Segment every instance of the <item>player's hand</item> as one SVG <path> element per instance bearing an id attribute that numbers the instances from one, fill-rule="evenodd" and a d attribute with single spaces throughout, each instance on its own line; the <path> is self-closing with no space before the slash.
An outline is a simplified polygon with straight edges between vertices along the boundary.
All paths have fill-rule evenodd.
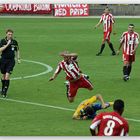
<path id="1" fill-rule="evenodd" d="M 102 107 L 103 109 L 107 107 L 106 106 L 105 104 L 102 104 Z"/>
<path id="2" fill-rule="evenodd" d="M 118 33 L 114 32 L 113 31 L 113 35 L 116 35 Z"/>
<path id="3" fill-rule="evenodd" d="M 8 40 L 7 45 L 8 47 L 10 45 L 11 41 L 12 40 Z"/>
<path id="4" fill-rule="evenodd" d="M 94 28 L 95 30 L 97 27 L 97 25 L 95 25 Z"/>
<path id="5" fill-rule="evenodd" d="M 19 59 L 17 59 L 17 63 L 20 64 L 21 62 L 21 60 Z"/>
<path id="6" fill-rule="evenodd" d="M 83 116 L 83 118 L 81 119 L 86 120 L 87 118 L 87 116 Z"/>
<path id="7" fill-rule="evenodd" d="M 120 51 L 119 50 L 115 53 L 118 55 L 119 55 Z"/>
<path id="8" fill-rule="evenodd" d="M 132 55 L 135 54 L 135 50 L 131 50 L 131 53 Z"/>
<path id="9" fill-rule="evenodd" d="M 50 81 L 54 80 L 54 77 L 52 77 L 48 80 Z"/>

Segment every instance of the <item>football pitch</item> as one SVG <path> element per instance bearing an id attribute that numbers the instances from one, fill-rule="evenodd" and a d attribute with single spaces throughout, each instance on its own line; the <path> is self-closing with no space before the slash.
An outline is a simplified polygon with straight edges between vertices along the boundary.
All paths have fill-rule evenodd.
<path id="1" fill-rule="evenodd" d="M 138 48 L 136 56 L 136 61 L 133 65 L 130 81 L 126 82 L 122 81 L 122 55 L 116 56 L 111 56 L 111 51 L 107 44 L 102 56 L 96 56 L 96 54 L 99 50 L 103 36 L 102 30 L 102 26 L 95 30 L 94 27 L 97 23 L 99 19 L 89 18 L 82 19 L 71 18 L 67 19 L 61 18 L 45 18 L 41 19 L 33 18 L 32 19 L 26 18 L 1 18 L 0 27 L 0 38 L 5 37 L 5 30 L 9 28 L 14 29 L 14 37 L 19 43 L 21 53 L 22 63 L 16 65 L 12 75 L 11 76 L 13 79 L 10 86 L 7 99 L 0 99 L 0 136 L 91 136 L 89 129 L 92 120 L 81 121 L 83 120 L 72 120 L 72 116 L 75 108 L 79 105 L 80 102 L 98 93 L 102 94 L 105 101 L 113 101 L 120 98 L 125 101 L 125 110 L 122 116 L 128 119 L 130 129 L 129 136 L 136 136 L 140 135 L 140 93 L 140 49 Z M 58 53 L 65 50 L 69 50 L 71 52 L 75 52 L 79 55 L 78 59 L 81 70 L 90 77 L 90 81 L 94 84 L 94 91 L 89 91 L 85 89 L 80 89 L 78 92 L 74 103 L 69 103 L 66 97 L 66 89 L 64 83 L 65 79 L 65 75 L 63 71 L 60 74 L 54 81 L 48 82 L 58 64 L 63 59 L 58 55 Z M 135 26 L 135 31 L 140 32 L 140 19 L 129 19 L 126 18 L 122 19 L 116 19 L 115 29 L 118 34 L 110 36 L 116 50 L 118 49 L 120 37 L 123 32 L 126 31 L 129 23 L 133 23 Z M 110 108 L 102 111 L 112 111 L 112 108 Z"/>

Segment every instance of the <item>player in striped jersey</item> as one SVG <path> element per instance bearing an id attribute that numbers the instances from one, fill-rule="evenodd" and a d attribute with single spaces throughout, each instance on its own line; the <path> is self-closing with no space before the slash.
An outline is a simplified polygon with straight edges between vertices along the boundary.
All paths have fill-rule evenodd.
<path id="1" fill-rule="evenodd" d="M 97 56 L 101 55 L 105 47 L 105 42 L 107 42 L 112 52 L 112 55 L 116 55 L 116 53 L 113 47 L 113 45 L 110 41 L 110 37 L 112 30 L 113 27 L 112 27 L 115 22 L 113 15 L 110 13 L 110 9 L 107 7 L 106 7 L 103 14 L 102 15 L 100 20 L 96 26 L 95 25 L 95 29 L 101 24 L 103 23 L 103 27 L 104 37 L 102 41 L 102 46 L 101 44 L 100 52 L 96 54 Z M 115 33 L 116 32 L 112 33 L 115 34 Z"/>
<path id="2" fill-rule="evenodd" d="M 81 88 L 88 88 L 86 89 L 91 90 L 93 89 L 93 85 L 90 82 L 90 81 L 85 78 L 82 74 L 78 66 L 74 60 L 72 58 L 77 56 L 77 54 L 75 53 L 68 53 L 64 52 L 64 53 L 59 54 L 65 59 L 61 61 L 58 65 L 56 70 L 53 75 L 49 80 L 50 81 L 54 80 L 60 72 L 62 69 L 65 72 L 66 76 L 66 80 L 70 81 L 69 82 L 69 84 L 67 86 L 67 97 L 69 101 L 69 102 L 73 102 L 76 95 L 78 89 Z"/>
<path id="3" fill-rule="evenodd" d="M 121 48 L 123 48 L 123 63 L 124 61 L 123 70 L 123 77 L 124 81 L 125 81 L 129 80 L 132 67 L 132 62 L 136 61 L 135 60 L 135 56 L 136 50 L 138 46 L 139 42 L 139 34 L 135 32 L 134 31 L 134 24 L 129 24 L 128 29 L 128 31 L 124 32 L 121 37 L 120 44 L 120 46 L 117 52 L 118 55 L 119 53 Z"/>

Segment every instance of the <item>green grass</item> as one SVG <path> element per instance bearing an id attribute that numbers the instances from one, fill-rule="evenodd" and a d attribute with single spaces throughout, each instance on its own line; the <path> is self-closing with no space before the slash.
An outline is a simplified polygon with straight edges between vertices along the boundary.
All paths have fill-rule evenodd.
<path id="1" fill-rule="evenodd" d="M 140 111 L 139 106 L 140 96 L 139 92 L 140 88 L 139 84 L 140 78 L 139 74 L 140 70 L 139 64 L 140 60 L 140 49 L 137 50 L 136 62 L 134 63 L 130 81 L 126 82 L 122 80 L 122 63 L 121 55 L 117 56 L 110 56 L 111 52 L 107 44 L 103 55 L 100 57 L 95 56 L 99 49 L 103 35 L 102 31 L 102 27 L 96 30 L 93 29 L 95 24 L 97 23 L 99 19 L 46 19 L 33 19 L 1 18 L 0 29 L 0 38 L 5 37 L 5 29 L 10 28 L 14 29 L 14 34 L 19 43 L 22 59 L 37 61 L 48 64 L 54 68 L 53 72 L 37 77 L 28 79 L 16 80 L 11 81 L 8 98 L 13 99 L 38 103 L 75 109 L 81 101 L 98 93 L 102 94 L 105 101 L 113 101 L 119 98 L 123 99 L 125 102 L 125 111 L 123 115 L 125 117 L 140 120 Z M 75 121 L 71 119 L 73 113 L 72 111 L 60 110 L 52 108 L 44 107 L 1 100 L 0 101 L 0 118 L 1 122 L 0 127 L 0 135 L 3 136 L 68 136 L 90 136 L 89 127 L 92 121 Z M 79 90 L 74 103 L 70 104 L 66 99 L 64 82 L 65 80 L 65 75 L 63 72 L 58 76 L 56 80 L 52 82 L 48 82 L 49 77 L 52 75 L 58 63 L 61 59 L 58 55 L 62 50 L 67 50 L 79 53 L 79 64 L 82 71 L 90 76 L 90 80 L 94 83 L 94 90 L 90 92 L 90 91 L 83 89 Z M 19 65 L 16 65 L 15 69 L 11 77 L 17 77 L 30 75 L 46 71 L 43 66 L 27 62 L 23 62 Z M 140 31 L 140 19 L 116 19 L 116 27 L 117 35 L 111 37 L 111 38 L 116 50 L 119 46 L 119 40 L 122 33 L 127 30 L 127 27 L 130 22 L 135 24 L 136 28 L 136 31 Z M 140 129 L 140 122 L 128 121 L 130 126 L 130 131 L 129 135 L 139 135 Z M 105 110 L 108 111 L 112 111 L 112 108 Z"/>

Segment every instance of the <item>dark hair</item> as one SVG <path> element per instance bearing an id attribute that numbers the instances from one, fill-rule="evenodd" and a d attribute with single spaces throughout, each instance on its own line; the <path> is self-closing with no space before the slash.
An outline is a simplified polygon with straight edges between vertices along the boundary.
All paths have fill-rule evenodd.
<path id="1" fill-rule="evenodd" d="M 89 106 L 85 108 L 85 114 L 88 115 L 93 115 L 94 111 L 95 110 L 91 107 Z"/>
<path id="2" fill-rule="evenodd" d="M 134 24 L 130 24 L 128 25 L 134 27 Z"/>
<path id="3" fill-rule="evenodd" d="M 114 111 L 122 112 L 124 108 L 124 101 L 120 99 L 116 99 L 118 100 L 115 100 L 113 107 Z"/>
<path id="4" fill-rule="evenodd" d="M 12 29 L 8 29 L 7 28 L 6 33 L 10 32 L 13 33 L 13 30 Z"/>
<path id="5" fill-rule="evenodd" d="M 108 7 L 107 6 L 104 10 L 108 9 L 109 12 L 110 10 L 110 8 Z"/>

